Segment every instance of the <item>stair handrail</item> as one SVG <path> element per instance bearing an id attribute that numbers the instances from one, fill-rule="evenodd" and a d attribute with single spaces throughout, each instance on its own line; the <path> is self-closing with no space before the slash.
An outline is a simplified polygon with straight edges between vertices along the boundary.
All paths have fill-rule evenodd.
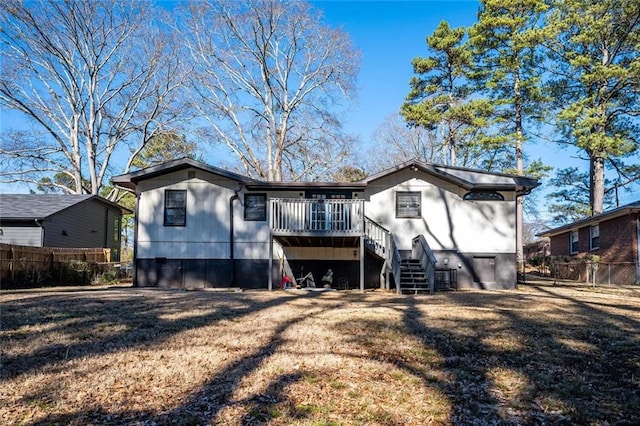
<path id="1" fill-rule="evenodd" d="M 364 236 L 368 243 L 373 243 L 375 253 L 386 260 L 389 259 L 390 247 L 390 243 L 389 239 L 390 231 L 365 215 L 365 231 Z"/>
<path id="2" fill-rule="evenodd" d="M 401 294 L 401 289 L 400 285 L 401 279 L 401 264 L 402 260 L 395 237 L 392 232 L 389 235 L 390 244 L 391 248 L 390 253 L 389 260 L 391 264 L 391 268 L 394 279 L 397 294 Z"/>
<path id="3" fill-rule="evenodd" d="M 413 238 L 412 245 L 412 258 L 420 260 L 420 264 L 426 275 L 427 280 L 429 284 L 429 290 L 430 294 L 434 294 L 435 290 L 435 272 L 436 258 L 431 249 L 424 235 L 421 234 Z"/>

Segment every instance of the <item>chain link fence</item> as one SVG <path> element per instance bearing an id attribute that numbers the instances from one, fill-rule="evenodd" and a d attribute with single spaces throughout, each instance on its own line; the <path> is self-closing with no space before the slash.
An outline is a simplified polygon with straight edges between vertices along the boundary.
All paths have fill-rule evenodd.
<path id="1" fill-rule="evenodd" d="M 592 285 L 635 285 L 640 284 L 640 269 L 638 263 L 610 262 L 588 262 L 583 261 L 571 262 L 555 262 L 551 261 L 549 264 L 549 276 L 555 279 L 562 280 L 569 280 L 581 282 Z"/>

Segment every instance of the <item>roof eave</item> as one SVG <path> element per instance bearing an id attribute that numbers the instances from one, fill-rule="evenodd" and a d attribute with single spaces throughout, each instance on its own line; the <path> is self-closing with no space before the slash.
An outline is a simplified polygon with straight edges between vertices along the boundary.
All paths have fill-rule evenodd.
<path id="1" fill-rule="evenodd" d="M 640 213 L 640 207 L 625 207 L 615 210 L 575 221 L 571 223 L 536 234 L 535 236 L 550 237 L 562 234 L 575 229 L 590 225 L 590 224 L 602 222 L 606 220 L 610 220 L 622 216 L 636 213 Z"/>
<path id="2" fill-rule="evenodd" d="M 356 183 L 342 183 L 320 182 L 257 182 L 255 183 L 251 183 L 245 184 L 245 187 L 250 190 L 268 190 L 275 191 L 298 190 L 311 188 L 322 189 L 336 189 L 347 190 L 362 191 L 366 188 L 366 184 L 358 182 Z"/>
<path id="3" fill-rule="evenodd" d="M 137 182 L 165 174 L 190 168 L 193 168 L 224 177 L 245 184 L 258 183 L 259 181 L 225 170 L 210 166 L 192 159 L 186 158 L 182 158 L 122 175 L 115 176 L 111 179 L 114 184 L 126 189 L 134 191 L 136 186 Z"/>

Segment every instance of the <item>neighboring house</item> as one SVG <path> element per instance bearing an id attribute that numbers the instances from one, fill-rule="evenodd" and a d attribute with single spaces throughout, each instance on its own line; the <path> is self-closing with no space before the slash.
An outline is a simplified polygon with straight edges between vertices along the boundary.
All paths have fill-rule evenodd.
<path id="1" fill-rule="evenodd" d="M 530 260 L 538 258 L 542 258 L 550 256 L 551 253 L 550 248 L 550 239 L 546 236 L 535 241 L 525 244 L 523 250 L 523 255 L 526 260 Z"/>
<path id="2" fill-rule="evenodd" d="M 339 288 L 394 287 L 399 290 L 422 290 L 425 280 L 432 290 L 440 270 L 456 273 L 458 288 L 514 288 L 517 279 L 515 258 L 516 200 L 538 185 L 535 179 L 410 161 L 355 183 L 262 182 L 188 159 L 181 159 L 113 178 L 114 185 L 136 193 L 136 215 L 134 279 L 135 286 L 276 288 L 285 274 L 297 278 L 311 271 L 318 286 L 323 275 L 331 268 L 334 277 L 333 286 Z"/>
<path id="3" fill-rule="evenodd" d="M 568 261 L 572 258 L 579 259 L 589 254 L 597 256 L 603 263 L 632 264 L 638 266 L 640 262 L 640 252 L 638 248 L 638 243 L 640 239 L 640 200 L 612 210 L 543 232 L 539 236 L 550 237 L 551 255 L 557 257 L 565 257 Z"/>
<path id="4" fill-rule="evenodd" d="M 40 247 L 111 248 L 111 261 L 118 261 L 121 241 L 121 215 L 132 212 L 116 204 L 96 195 L 57 195 L 35 194 L 0 194 L 0 243 Z"/>

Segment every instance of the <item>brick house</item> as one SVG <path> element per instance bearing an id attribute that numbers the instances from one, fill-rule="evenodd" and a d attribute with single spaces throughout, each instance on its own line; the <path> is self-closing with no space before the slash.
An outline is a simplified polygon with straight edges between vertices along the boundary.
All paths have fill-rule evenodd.
<path id="1" fill-rule="evenodd" d="M 579 260 L 588 255 L 598 256 L 600 262 L 608 265 L 607 273 L 617 276 L 621 274 L 625 275 L 624 282 L 631 280 L 637 283 L 640 276 L 638 269 L 640 264 L 640 253 L 639 249 L 640 233 L 640 200 L 612 210 L 543 232 L 540 236 L 550 238 L 550 255 L 556 257 L 562 257 L 568 260 Z M 617 269 L 635 272 L 616 272 Z M 615 271 L 610 271 L 612 264 Z M 633 279 L 628 277 L 634 275 Z"/>

